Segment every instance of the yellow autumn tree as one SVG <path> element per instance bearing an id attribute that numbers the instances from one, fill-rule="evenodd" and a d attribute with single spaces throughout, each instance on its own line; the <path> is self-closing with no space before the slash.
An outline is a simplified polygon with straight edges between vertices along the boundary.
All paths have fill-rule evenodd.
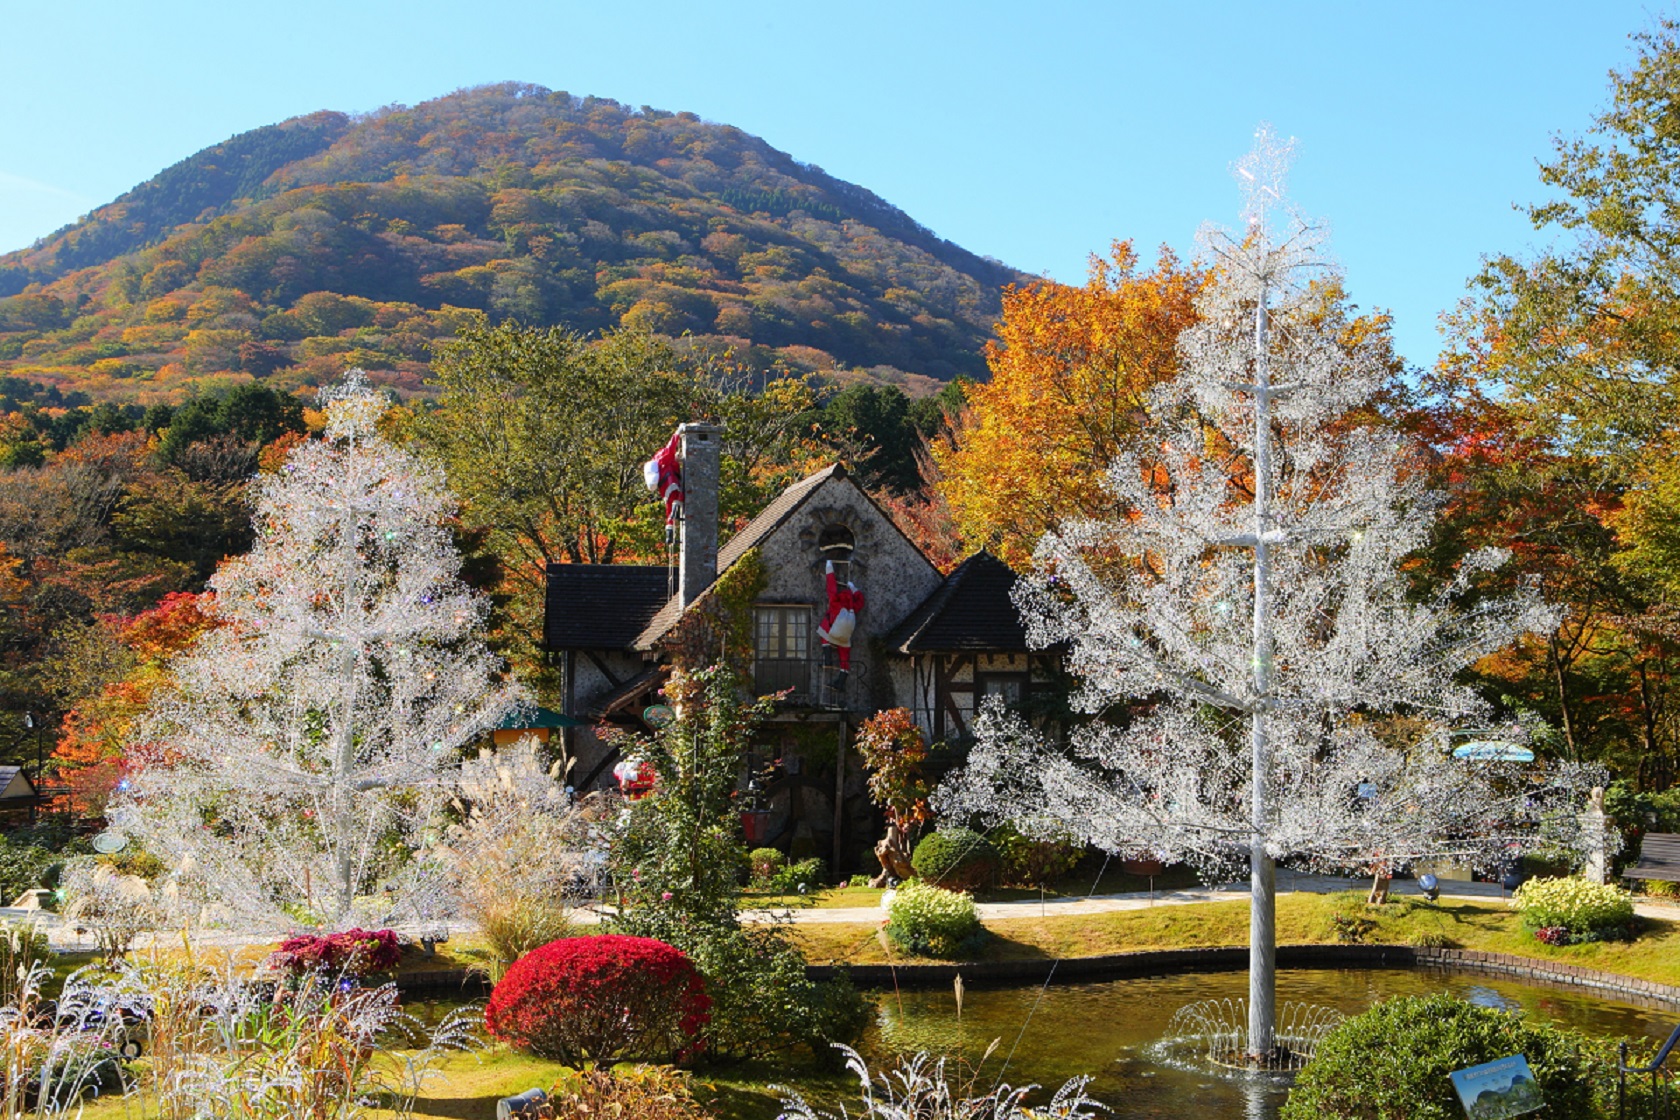
<path id="1" fill-rule="evenodd" d="M 1139 434 L 1144 397 L 1153 386 L 1177 374 L 1177 336 L 1195 321 L 1193 302 L 1210 274 L 1196 265 L 1184 265 L 1163 246 L 1153 271 L 1143 275 L 1131 241 L 1116 241 L 1106 259 L 1093 255 L 1088 283 L 1078 287 L 1047 281 L 1006 289 L 996 339 L 987 345 L 990 381 L 970 388 L 967 407 L 932 449 L 939 482 L 966 548 L 987 547 L 1014 566 L 1024 566 L 1041 534 L 1071 515 L 1100 516 L 1112 512 L 1101 481 L 1104 468 Z"/>

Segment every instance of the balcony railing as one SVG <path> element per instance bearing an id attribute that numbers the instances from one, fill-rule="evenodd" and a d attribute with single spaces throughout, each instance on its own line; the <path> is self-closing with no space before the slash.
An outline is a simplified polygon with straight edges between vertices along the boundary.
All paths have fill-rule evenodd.
<path id="1" fill-rule="evenodd" d="M 754 690 L 760 695 L 787 693 L 783 700 L 790 704 L 823 708 L 846 708 L 846 680 L 839 675 L 837 667 L 823 664 L 820 660 L 811 658 L 783 659 L 759 658 L 754 661 Z"/>

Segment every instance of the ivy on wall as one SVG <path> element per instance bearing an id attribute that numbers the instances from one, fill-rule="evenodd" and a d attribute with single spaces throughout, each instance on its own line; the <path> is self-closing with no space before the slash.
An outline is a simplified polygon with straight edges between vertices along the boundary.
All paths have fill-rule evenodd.
<path id="1" fill-rule="evenodd" d="M 767 574 L 761 551 L 755 548 L 745 553 L 723 572 L 672 628 L 666 642 L 674 663 L 681 671 L 690 672 L 713 665 L 726 665 L 742 677 L 750 677 L 754 653 L 754 605 L 767 586 Z"/>

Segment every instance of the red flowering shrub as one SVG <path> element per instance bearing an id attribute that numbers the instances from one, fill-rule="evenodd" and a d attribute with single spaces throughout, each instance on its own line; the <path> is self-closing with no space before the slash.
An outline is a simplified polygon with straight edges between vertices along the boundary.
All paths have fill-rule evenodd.
<path id="1" fill-rule="evenodd" d="M 546 944 L 516 961 L 496 986 L 486 1008 L 486 1026 L 491 1035 L 514 1046 L 578 1067 L 589 1061 L 603 1065 L 622 1059 L 667 1060 L 684 1058 L 698 1048 L 697 1037 L 709 1018 L 710 1001 L 698 972 L 683 952 L 659 940 L 619 935 L 566 938 Z"/>
<path id="2" fill-rule="evenodd" d="M 371 931 L 355 928 L 326 935 L 304 935 L 286 939 L 268 961 L 272 967 L 294 974 L 312 971 L 323 971 L 358 977 L 394 968 L 401 961 L 402 949 L 396 933 L 390 929 Z"/>

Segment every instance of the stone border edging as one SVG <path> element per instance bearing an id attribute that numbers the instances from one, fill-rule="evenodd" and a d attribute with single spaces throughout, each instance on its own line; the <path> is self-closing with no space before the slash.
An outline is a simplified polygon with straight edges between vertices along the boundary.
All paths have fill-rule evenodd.
<path id="1" fill-rule="evenodd" d="M 1041 984 L 1048 978 L 1065 982 L 1208 971 L 1238 971 L 1248 967 L 1247 947 L 1219 947 L 1140 951 L 1076 958 L 929 964 L 808 965 L 806 971 L 811 979 L 826 979 L 842 969 L 863 988 L 947 986 L 959 972 L 967 985 Z M 1680 1010 L 1680 987 L 1566 963 L 1478 950 L 1385 945 L 1293 944 L 1278 946 L 1277 963 L 1282 968 L 1434 968 L 1498 975 L 1590 990 L 1650 1002 Z M 460 968 L 398 975 L 395 983 L 405 996 L 482 998 L 492 987 L 482 974 Z"/>
<path id="2" fill-rule="evenodd" d="M 394 982 L 400 993 L 405 996 L 460 996 L 468 998 L 478 998 L 488 996 L 492 987 L 484 973 L 466 969 L 440 969 L 396 975 Z"/>
<path id="3" fill-rule="evenodd" d="M 862 988 L 948 986 L 960 972 L 966 985 L 1040 984 L 1053 975 L 1054 981 L 1075 981 L 1202 971 L 1236 971 L 1248 967 L 1247 947 L 1220 947 L 1141 951 L 1077 958 L 936 964 L 808 965 L 807 974 L 814 979 L 828 978 L 841 968 Z M 1680 987 L 1565 963 L 1478 950 L 1385 945 L 1294 944 L 1277 946 L 1277 964 L 1284 968 L 1376 967 L 1383 968 L 1442 968 L 1457 971 L 1489 973 L 1637 998 L 1672 1008 L 1680 1008 Z"/>

